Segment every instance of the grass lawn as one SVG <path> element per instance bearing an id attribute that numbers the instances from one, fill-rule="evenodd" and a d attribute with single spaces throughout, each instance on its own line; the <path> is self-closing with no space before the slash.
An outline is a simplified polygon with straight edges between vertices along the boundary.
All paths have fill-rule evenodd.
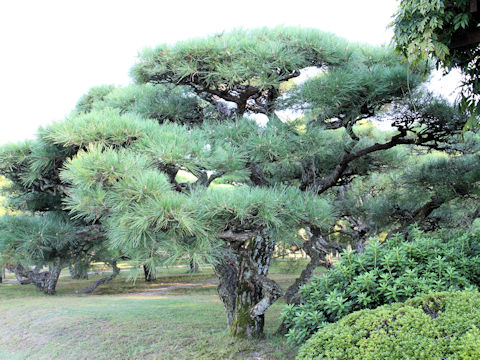
<path id="1" fill-rule="evenodd" d="M 216 293 L 215 276 L 210 268 L 202 268 L 199 274 L 186 274 L 186 268 L 161 269 L 156 282 L 147 285 L 142 279 L 135 284 L 125 281 L 128 274 L 124 273 L 115 280 L 98 288 L 93 295 L 76 295 L 74 290 L 79 289 L 102 275 L 93 275 L 88 281 L 72 280 L 68 277 L 60 278 L 56 296 L 46 296 L 35 291 L 32 285 L 0 284 L 0 359 L 161 359 L 293 359 L 297 349 L 285 342 L 284 338 L 273 334 L 280 321 L 282 302 L 275 303 L 266 314 L 266 339 L 259 341 L 237 340 L 228 336 L 223 306 Z M 291 262 L 278 262 L 272 269 L 272 277 L 285 287 L 292 282 L 302 267 L 291 266 Z"/>

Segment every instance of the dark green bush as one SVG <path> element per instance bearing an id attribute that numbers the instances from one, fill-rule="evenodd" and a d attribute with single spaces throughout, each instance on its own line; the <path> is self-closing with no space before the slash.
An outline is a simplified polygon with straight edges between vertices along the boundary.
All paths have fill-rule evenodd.
<path id="1" fill-rule="evenodd" d="M 412 230 L 412 241 L 406 242 L 399 239 L 391 239 L 384 244 L 372 239 L 362 255 L 349 250 L 344 251 L 341 261 L 324 275 L 313 279 L 311 284 L 301 288 L 302 301 L 300 305 L 290 305 L 285 308 L 283 315 L 290 329 L 287 337 L 292 341 L 299 343 L 304 341 L 320 327 L 327 323 L 334 322 L 355 311 L 368 308 L 372 309 L 385 304 L 404 301 L 409 298 L 434 291 L 460 290 L 476 288 L 480 283 L 480 248 L 472 235 L 465 234 L 457 236 L 446 237 L 427 235 L 417 230 Z"/>
<path id="2" fill-rule="evenodd" d="M 297 360 L 308 359 L 333 359 L 337 360 L 346 359 L 352 360 L 357 359 L 368 360 L 387 359 L 391 360 L 398 359 L 480 359 L 480 295 L 476 290 L 452 293 L 435 293 L 409 300 L 405 303 L 398 303 L 381 306 L 373 310 L 367 309 L 352 313 L 334 324 L 330 324 L 322 328 L 303 345 L 298 354 Z"/>

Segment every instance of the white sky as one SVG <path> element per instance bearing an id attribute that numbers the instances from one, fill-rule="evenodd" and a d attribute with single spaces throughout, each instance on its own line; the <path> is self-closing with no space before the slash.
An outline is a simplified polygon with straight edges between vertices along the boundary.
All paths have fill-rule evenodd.
<path id="1" fill-rule="evenodd" d="M 285 24 L 316 28 L 334 33 L 353 41 L 365 42 L 377 45 L 390 42 L 393 33 L 387 28 L 398 2 L 394 0 L 340 0 L 250 1 L 162 1 L 139 0 L 135 1 L 87 0 L 38 0 L 8 1 L 0 1 L 0 144 L 32 137 L 38 127 L 63 118 L 72 110 L 80 96 L 93 86 L 104 84 L 126 85 L 130 80 L 128 74 L 139 50 L 145 47 L 216 33 L 238 27 L 250 28 Z"/>

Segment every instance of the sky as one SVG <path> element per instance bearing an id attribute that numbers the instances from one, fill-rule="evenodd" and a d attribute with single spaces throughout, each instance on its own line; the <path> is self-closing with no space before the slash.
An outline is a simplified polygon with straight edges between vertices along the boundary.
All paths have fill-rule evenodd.
<path id="1" fill-rule="evenodd" d="M 245 0 L 241 2 L 219 1 L 162 1 L 138 0 L 134 1 L 88 0 L 25 0 L 0 2 L 0 123 L 0 144 L 31 138 L 39 127 L 64 118 L 74 107 L 79 98 L 92 87 L 103 84 L 125 85 L 130 82 L 129 70 L 136 60 L 138 52 L 144 48 L 217 33 L 235 28 L 253 28 L 266 26 L 287 25 L 316 28 L 336 34 L 347 39 L 377 45 L 389 43 L 392 37 L 392 30 L 387 28 L 398 4 L 396 0 L 345 0 L 341 1 L 321 0 L 311 1 L 297 0 L 293 1 Z"/>

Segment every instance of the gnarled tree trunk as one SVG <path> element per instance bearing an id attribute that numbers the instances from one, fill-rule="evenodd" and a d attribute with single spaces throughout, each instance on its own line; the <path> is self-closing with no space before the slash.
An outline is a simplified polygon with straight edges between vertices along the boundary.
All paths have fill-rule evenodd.
<path id="1" fill-rule="evenodd" d="M 266 309 L 284 293 L 274 281 L 267 278 L 266 276 L 268 272 L 275 244 L 269 237 L 267 231 L 263 231 L 257 234 L 237 249 L 239 255 L 238 260 L 238 276 L 236 290 L 236 296 L 234 316 L 230 331 L 232 336 L 247 338 L 260 338 L 264 336 L 263 332 L 264 324 L 264 316 Z"/>
<path id="2" fill-rule="evenodd" d="M 42 291 L 46 294 L 51 295 L 55 294 L 56 287 L 63 265 L 60 259 L 56 258 L 53 263 L 49 265 L 49 271 L 40 272 L 38 266 L 34 271 L 25 269 L 20 263 L 15 266 L 7 266 L 8 270 L 14 273 L 19 283 L 23 285 L 28 284 L 33 284 L 38 291 Z"/>
<path id="3" fill-rule="evenodd" d="M 49 270 L 48 275 L 45 280 L 45 282 L 43 288 L 44 293 L 51 295 L 55 294 L 56 288 L 57 283 L 59 278 L 62 267 L 60 260 L 61 259 L 55 259 L 55 261 L 49 266 Z"/>
<path id="4" fill-rule="evenodd" d="M 228 327 L 230 329 L 233 322 L 235 311 L 235 306 L 237 294 L 236 292 L 238 279 L 238 256 L 226 249 L 222 260 L 214 265 L 214 271 L 219 279 L 219 283 L 217 290 L 219 296 L 224 306 L 225 310 Z"/>

